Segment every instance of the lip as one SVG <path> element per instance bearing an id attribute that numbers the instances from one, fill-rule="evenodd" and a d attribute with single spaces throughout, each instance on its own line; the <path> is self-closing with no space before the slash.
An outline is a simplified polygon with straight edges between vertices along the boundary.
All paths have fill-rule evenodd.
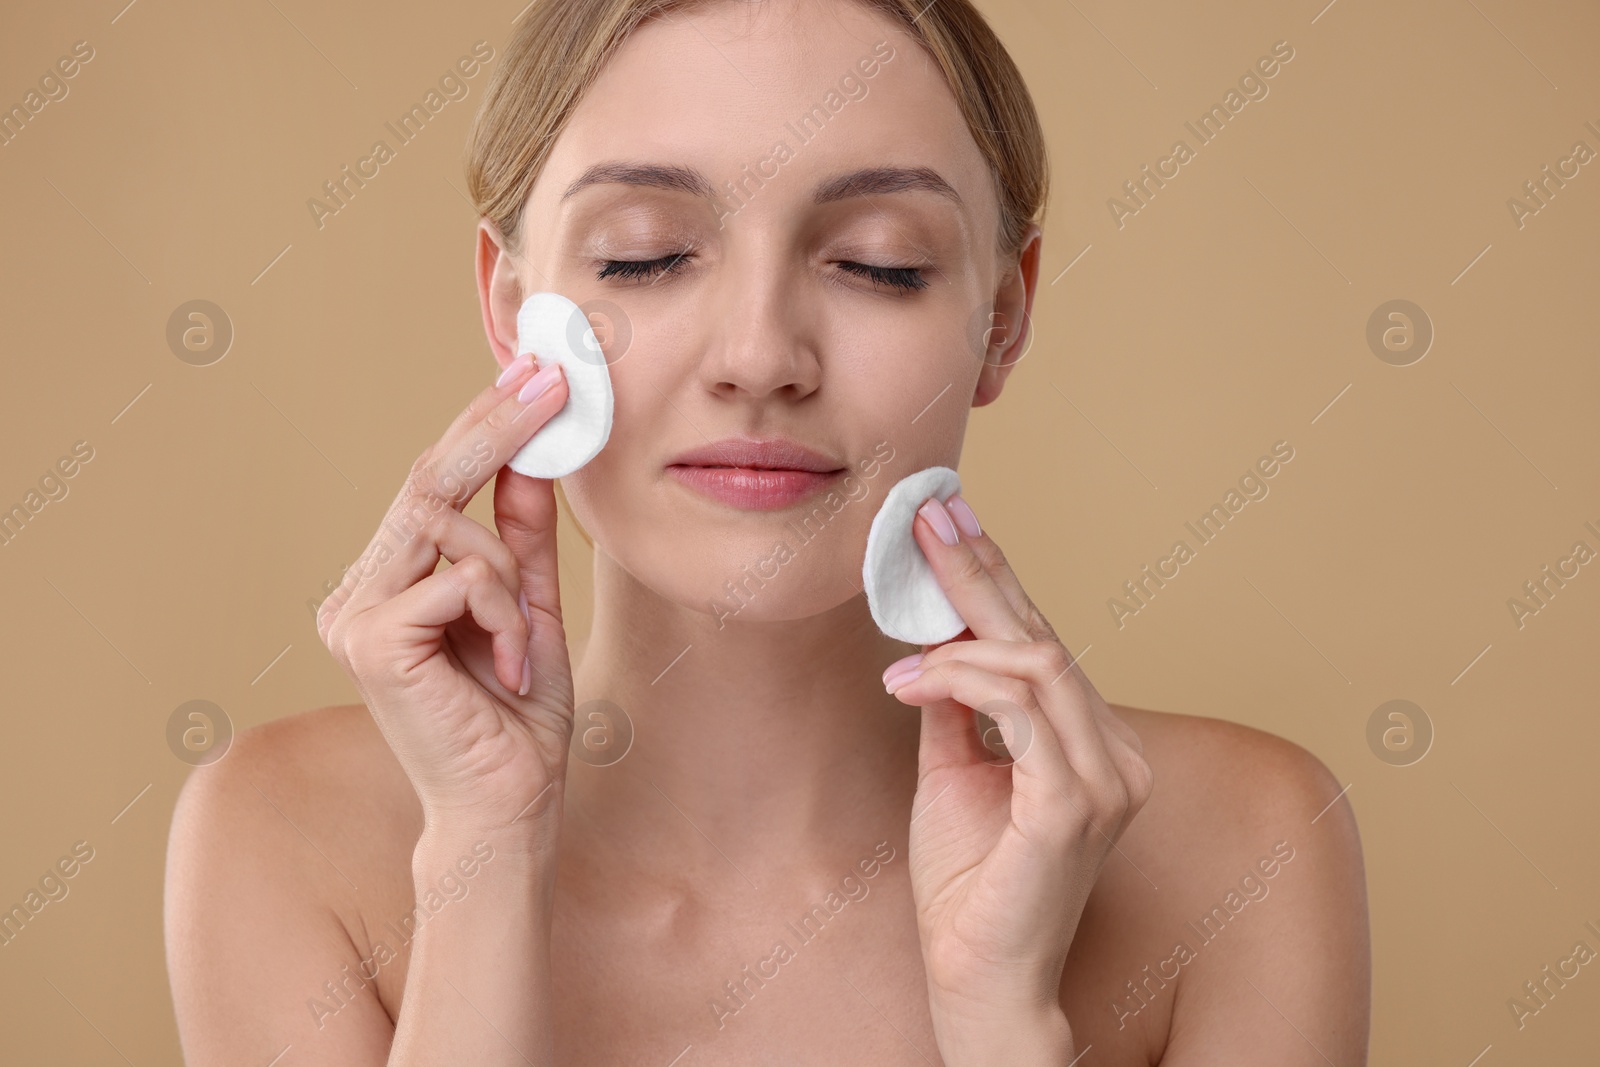
<path id="1" fill-rule="evenodd" d="M 718 501 L 745 510 L 774 510 L 794 505 L 836 479 L 846 468 L 832 459 L 793 440 L 782 438 L 729 437 L 680 453 L 669 462 L 665 470 L 684 485 Z"/>

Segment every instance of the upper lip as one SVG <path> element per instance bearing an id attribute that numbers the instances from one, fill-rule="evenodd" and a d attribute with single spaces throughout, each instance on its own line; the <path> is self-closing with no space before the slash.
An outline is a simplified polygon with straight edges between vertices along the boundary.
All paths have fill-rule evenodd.
<path id="1" fill-rule="evenodd" d="M 732 467 L 775 470 L 794 470 L 823 473 L 830 473 L 842 469 L 842 465 L 829 457 L 790 439 L 780 438 L 727 437 L 709 444 L 682 452 L 670 461 L 669 465 L 709 467 Z"/>

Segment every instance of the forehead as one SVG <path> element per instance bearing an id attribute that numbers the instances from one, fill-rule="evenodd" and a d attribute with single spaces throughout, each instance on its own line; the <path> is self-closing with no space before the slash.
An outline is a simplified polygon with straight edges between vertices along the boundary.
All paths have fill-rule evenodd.
<path id="1" fill-rule="evenodd" d="M 723 0 L 643 23 L 608 61 L 554 145 L 533 197 L 551 208 L 582 171 L 600 161 L 668 163 L 697 169 L 718 189 L 771 158 L 780 141 L 791 153 L 782 170 L 794 179 L 763 190 L 758 200 L 810 199 L 816 183 L 824 177 L 865 166 L 931 167 L 958 192 L 970 222 L 994 222 L 998 211 L 988 168 L 941 72 L 916 41 L 888 19 L 851 0 L 773 0 L 751 3 Z"/>

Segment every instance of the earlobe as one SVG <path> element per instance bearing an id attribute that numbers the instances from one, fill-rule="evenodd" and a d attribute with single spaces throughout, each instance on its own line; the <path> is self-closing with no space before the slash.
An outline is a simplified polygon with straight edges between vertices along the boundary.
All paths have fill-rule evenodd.
<path id="1" fill-rule="evenodd" d="M 974 390 L 973 407 L 981 407 L 993 402 L 1000 396 L 1007 378 L 1024 353 L 1029 342 L 1028 335 L 1031 331 L 1031 322 L 1024 326 L 1019 343 L 1009 340 L 992 350 L 986 358 Z"/>

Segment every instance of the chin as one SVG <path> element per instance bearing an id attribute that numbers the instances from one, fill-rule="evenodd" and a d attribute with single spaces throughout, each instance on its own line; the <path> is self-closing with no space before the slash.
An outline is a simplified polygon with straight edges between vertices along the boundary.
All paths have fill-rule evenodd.
<path id="1" fill-rule="evenodd" d="M 839 606 L 858 594 L 866 524 L 840 523 L 807 535 L 803 512 L 795 515 L 768 516 L 768 522 L 733 534 L 708 530 L 697 538 L 686 526 L 683 538 L 666 539 L 655 546 L 644 569 L 630 571 L 639 577 L 654 576 L 647 584 L 670 600 L 712 617 L 719 629 L 736 623 L 789 621 L 817 616 Z"/>
<path id="2" fill-rule="evenodd" d="M 768 547 L 761 555 L 729 572 L 719 572 L 713 581 L 705 583 L 700 599 L 685 602 L 709 614 L 719 629 L 739 623 L 783 622 L 815 617 L 837 608 L 859 594 L 860 572 L 859 554 L 841 551 L 842 545 L 831 546 L 826 553 L 788 544 L 786 553 L 782 545 Z"/>

